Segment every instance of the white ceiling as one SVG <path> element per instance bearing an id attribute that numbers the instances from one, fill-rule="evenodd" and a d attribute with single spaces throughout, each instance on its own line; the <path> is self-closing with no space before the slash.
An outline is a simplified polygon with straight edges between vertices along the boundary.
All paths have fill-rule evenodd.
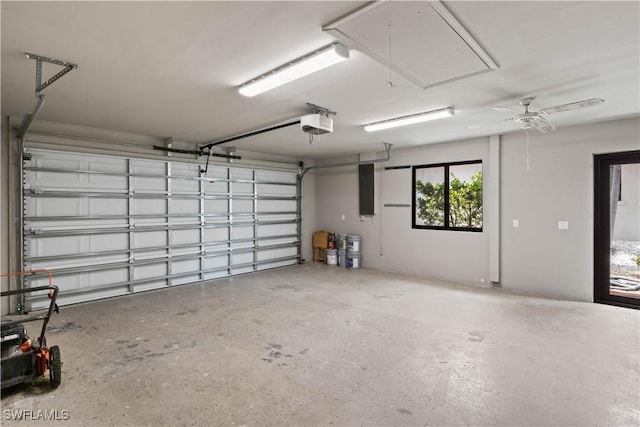
<path id="1" fill-rule="evenodd" d="M 1 1 L 1 102 L 2 115 L 21 117 L 35 108 L 35 61 L 24 56 L 25 51 L 78 64 L 77 68 L 43 91 L 47 99 L 38 119 L 177 139 L 195 143 L 210 142 L 305 114 L 307 101 L 335 111 L 334 133 L 318 136 L 311 145 L 297 125 L 230 143 L 247 150 L 301 157 L 318 158 L 381 150 L 384 141 L 399 148 L 514 131 L 519 126 L 511 121 L 468 130 L 468 126 L 496 122 L 509 116 L 503 112 L 492 110 L 492 106 L 518 107 L 520 97 L 536 96 L 532 110 L 597 97 L 607 102 L 587 109 L 558 113 L 547 118 L 559 128 L 589 122 L 636 116 L 640 115 L 640 3 L 601 1 L 519 2 L 450 1 L 442 2 L 499 66 L 498 70 L 423 90 L 399 75 L 391 75 L 395 88 L 388 87 L 389 68 L 354 49 L 348 61 L 249 99 L 236 92 L 239 84 L 336 40 L 321 28 L 368 3 L 336 1 L 324 2 L 13 2 Z M 364 132 L 365 123 L 450 106 L 456 107 L 456 117 L 373 133 Z M 415 58 L 428 57 L 420 52 L 429 43 L 414 42 L 393 49 L 415 51 Z M 47 64 L 43 72 L 45 80 L 60 69 Z"/>

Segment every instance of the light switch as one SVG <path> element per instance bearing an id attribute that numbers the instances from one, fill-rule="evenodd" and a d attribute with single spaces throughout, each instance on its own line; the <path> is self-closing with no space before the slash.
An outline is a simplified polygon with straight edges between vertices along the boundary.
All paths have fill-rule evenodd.
<path id="1" fill-rule="evenodd" d="M 518 219 L 514 219 L 513 222 L 513 228 L 518 228 L 519 226 L 519 221 Z"/>
<path id="2" fill-rule="evenodd" d="M 344 221 L 345 221 L 345 214 L 342 214 L 341 216 L 341 220 Z"/>
<path id="3" fill-rule="evenodd" d="M 569 224 L 568 221 L 558 221 L 558 229 L 561 230 L 566 230 L 569 228 Z"/>

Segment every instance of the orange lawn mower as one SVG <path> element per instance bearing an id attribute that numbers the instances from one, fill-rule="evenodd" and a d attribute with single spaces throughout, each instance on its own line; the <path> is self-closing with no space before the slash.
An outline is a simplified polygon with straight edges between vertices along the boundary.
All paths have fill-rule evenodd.
<path id="1" fill-rule="evenodd" d="M 55 388 L 59 386 L 61 381 L 61 368 L 62 364 L 59 346 L 47 347 L 45 333 L 48 323 L 54 311 L 58 312 L 56 301 L 59 287 L 52 285 L 51 272 L 47 270 L 32 270 L 24 272 L 1 274 L 0 277 L 32 275 L 45 272 L 49 278 L 49 285 L 0 292 L 0 297 L 7 297 L 35 292 L 42 292 L 47 291 L 50 302 L 48 309 L 44 314 L 9 316 L 12 319 L 7 319 L 3 316 L 1 324 L 1 371 L 0 384 L 2 389 L 31 380 L 38 377 L 44 376 L 47 370 L 49 371 L 50 385 Z M 27 335 L 24 323 L 42 320 L 42 327 L 40 335 L 36 340 L 31 340 Z"/>

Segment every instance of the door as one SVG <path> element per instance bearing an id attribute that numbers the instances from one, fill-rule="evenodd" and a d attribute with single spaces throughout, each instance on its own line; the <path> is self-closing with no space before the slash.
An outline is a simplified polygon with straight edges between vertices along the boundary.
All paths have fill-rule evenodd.
<path id="1" fill-rule="evenodd" d="M 635 308 L 640 308 L 640 150 L 597 155 L 594 156 L 594 215 L 594 238 L 594 300 L 597 302 Z"/>
<path id="2" fill-rule="evenodd" d="M 300 201 L 296 170 L 284 171 L 210 165 L 205 175 L 198 164 L 57 151 L 29 148 L 23 166 L 23 270 L 50 269 L 60 290 L 58 305 L 77 303 L 296 264 L 300 258 Z M 30 296 L 23 302 L 29 311 L 49 304 L 45 294 Z M 29 277 L 26 286 L 38 286 L 45 277 Z"/>

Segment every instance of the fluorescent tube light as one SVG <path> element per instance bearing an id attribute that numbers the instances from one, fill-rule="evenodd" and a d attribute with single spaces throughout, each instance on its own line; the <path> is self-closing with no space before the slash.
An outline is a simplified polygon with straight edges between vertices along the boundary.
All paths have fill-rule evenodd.
<path id="1" fill-rule="evenodd" d="M 261 76 L 246 83 L 239 88 L 239 92 L 245 96 L 251 97 L 266 91 L 330 66 L 349 58 L 349 51 L 345 46 L 336 43 L 321 49 Z"/>
<path id="2" fill-rule="evenodd" d="M 452 116 L 455 114 L 453 107 L 448 107 L 446 108 L 404 116 L 377 122 L 365 125 L 365 130 L 371 132 L 386 129 L 418 123 L 442 118 Z"/>

